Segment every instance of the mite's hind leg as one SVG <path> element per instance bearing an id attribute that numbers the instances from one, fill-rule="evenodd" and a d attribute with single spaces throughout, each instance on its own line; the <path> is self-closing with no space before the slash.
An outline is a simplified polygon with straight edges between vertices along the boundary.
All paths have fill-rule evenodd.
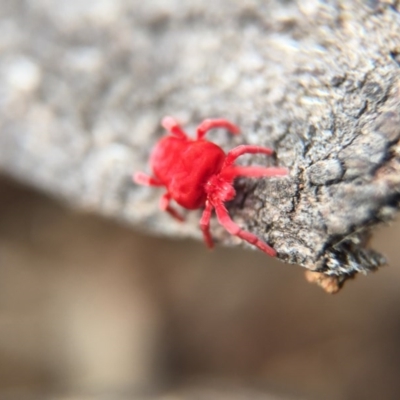
<path id="1" fill-rule="evenodd" d="M 230 122 L 224 119 L 206 119 L 198 126 L 197 131 L 197 139 L 199 140 L 203 138 L 209 130 L 216 128 L 223 128 L 227 129 L 230 133 L 235 134 L 236 134 L 240 133 L 240 129 L 237 126 Z"/>
<path id="2" fill-rule="evenodd" d="M 159 207 L 162 211 L 166 211 L 167 212 L 173 217 L 179 221 L 181 222 L 184 221 L 184 217 L 177 212 L 174 208 L 170 206 L 171 196 L 167 191 L 161 198 L 159 203 Z"/>
<path id="3" fill-rule="evenodd" d="M 142 172 L 136 172 L 133 177 L 133 181 L 138 184 L 146 186 L 164 186 L 158 179 L 147 175 Z"/>
<path id="4" fill-rule="evenodd" d="M 180 125 L 173 117 L 167 116 L 163 118 L 161 125 L 169 132 L 175 136 L 182 139 L 187 139 L 187 136 L 185 132 Z"/>

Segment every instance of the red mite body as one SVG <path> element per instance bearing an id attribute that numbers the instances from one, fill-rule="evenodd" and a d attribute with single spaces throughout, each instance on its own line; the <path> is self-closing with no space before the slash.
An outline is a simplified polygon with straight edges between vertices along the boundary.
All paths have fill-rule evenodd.
<path id="1" fill-rule="evenodd" d="M 195 141 L 187 139 L 186 140 L 169 136 L 160 140 L 154 149 L 150 161 L 154 174 L 163 184 L 168 190 L 174 200 L 183 207 L 190 210 L 197 209 L 205 205 L 206 197 L 206 193 L 203 188 L 209 178 L 219 172 L 225 158 L 225 154 L 221 148 L 213 143 L 203 140 Z"/>
<path id="2" fill-rule="evenodd" d="M 165 117 L 162 123 L 163 127 L 171 134 L 159 140 L 151 155 L 150 162 L 155 177 L 148 176 L 140 172 L 135 174 L 134 181 L 139 184 L 151 186 L 163 186 L 168 190 L 161 199 L 160 204 L 161 209 L 168 212 L 176 219 L 183 221 L 182 216 L 169 205 L 171 199 L 186 209 L 192 210 L 205 207 L 200 223 L 205 242 L 209 247 L 213 247 L 213 242 L 209 230 L 209 223 L 213 208 L 215 210 L 219 221 L 231 234 L 236 235 L 254 245 L 271 256 L 276 256 L 275 250 L 251 233 L 244 231 L 235 223 L 231 219 L 224 205 L 226 201 L 233 199 L 236 193 L 233 187 L 233 180 L 238 176 L 259 177 L 282 176 L 287 174 L 287 169 L 283 168 L 245 167 L 234 165 L 234 161 L 242 154 L 251 153 L 273 154 L 273 150 L 258 146 L 238 146 L 226 154 L 218 145 L 203 139 L 208 130 L 215 128 L 225 128 L 233 134 L 239 134 L 239 129 L 228 121 L 221 119 L 204 120 L 197 129 L 197 140 L 189 139 L 178 123 L 172 117 Z"/>

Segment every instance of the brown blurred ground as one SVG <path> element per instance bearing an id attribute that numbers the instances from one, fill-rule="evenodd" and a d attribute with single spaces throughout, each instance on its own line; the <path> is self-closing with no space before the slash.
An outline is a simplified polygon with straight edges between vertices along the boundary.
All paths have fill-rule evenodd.
<path id="1" fill-rule="evenodd" d="M 381 230 L 375 240 L 376 247 L 388 255 L 392 266 L 366 277 L 361 276 L 349 283 L 339 295 L 331 296 L 306 283 L 300 268 L 281 264 L 257 252 L 223 248 L 210 252 L 200 243 L 145 237 L 113 222 L 71 211 L 52 200 L 7 180 L 0 180 L 0 399 L 46 398 L 79 399 L 86 394 L 96 395 L 130 393 L 133 399 L 146 393 L 174 393 L 179 387 L 195 380 L 197 387 L 204 390 L 208 383 L 249 388 L 277 394 L 277 398 L 328 399 L 397 399 L 400 391 L 400 269 L 399 224 Z M 213 393 L 184 395 L 186 388 L 180 395 L 166 395 L 161 398 L 223 398 Z M 245 394 L 241 398 L 256 398 Z M 264 394 L 257 398 L 272 398 Z"/>

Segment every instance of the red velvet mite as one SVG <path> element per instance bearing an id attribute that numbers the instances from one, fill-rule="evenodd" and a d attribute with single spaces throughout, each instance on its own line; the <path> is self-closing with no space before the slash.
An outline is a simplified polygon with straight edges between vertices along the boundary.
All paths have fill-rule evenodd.
<path id="1" fill-rule="evenodd" d="M 199 224 L 208 247 L 213 247 L 213 241 L 209 230 L 210 218 L 214 208 L 219 222 L 230 233 L 237 236 L 255 246 L 270 256 L 276 256 L 276 251 L 253 234 L 243 230 L 230 218 L 224 203 L 234 198 L 236 194 L 233 184 L 234 179 L 239 176 L 252 177 L 267 177 L 288 175 L 287 168 L 271 167 L 267 168 L 255 166 L 246 167 L 233 164 L 239 156 L 247 153 L 252 154 L 260 153 L 271 156 L 274 152 L 271 148 L 249 145 L 241 145 L 233 149 L 226 154 L 220 147 L 204 138 L 209 130 L 215 128 L 224 128 L 233 134 L 239 134 L 239 128 L 225 119 L 206 119 L 197 127 L 197 136 L 195 140 L 189 138 L 180 125 L 171 117 L 165 117 L 162 121 L 162 126 L 170 133 L 158 141 L 151 155 L 150 163 L 154 176 L 148 176 L 141 172 L 135 173 L 134 180 L 138 184 L 150 186 L 165 186 L 166 191 L 160 200 L 160 209 L 167 212 L 179 221 L 185 220 L 170 204 L 171 199 L 186 209 L 192 210 L 205 207 Z"/>

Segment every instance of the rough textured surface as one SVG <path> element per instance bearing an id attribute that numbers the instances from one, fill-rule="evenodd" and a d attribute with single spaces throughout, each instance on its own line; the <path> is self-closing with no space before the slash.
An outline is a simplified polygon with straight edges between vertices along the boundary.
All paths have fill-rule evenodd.
<path id="1" fill-rule="evenodd" d="M 243 136 L 234 139 L 222 131 L 213 136 L 226 149 L 241 143 L 268 145 L 277 149 L 277 163 L 291 169 L 290 178 L 238 182 L 239 195 L 229 209 L 237 221 L 272 244 L 283 260 L 339 277 L 340 281 L 356 272 L 371 270 L 386 262 L 380 255 L 365 247 L 373 224 L 391 219 L 399 205 L 400 153 L 400 5 L 398 1 L 240 1 L 222 0 L 205 3 L 199 0 L 184 2 L 169 0 L 142 2 L 136 0 L 126 1 L 8 0 L 0 4 L 0 167 L 7 173 L 81 206 L 156 232 L 177 236 L 198 235 L 198 214 L 194 213 L 186 224 L 179 225 L 157 211 L 158 191 L 134 186 L 130 180 L 131 171 L 145 168 L 151 146 L 162 133 L 158 122 L 165 113 L 176 116 L 192 128 L 205 117 L 222 116 L 242 126 Z M 215 226 L 214 236 L 227 243 L 236 241 Z M 264 158 L 255 158 L 251 162 L 264 162 Z"/>

